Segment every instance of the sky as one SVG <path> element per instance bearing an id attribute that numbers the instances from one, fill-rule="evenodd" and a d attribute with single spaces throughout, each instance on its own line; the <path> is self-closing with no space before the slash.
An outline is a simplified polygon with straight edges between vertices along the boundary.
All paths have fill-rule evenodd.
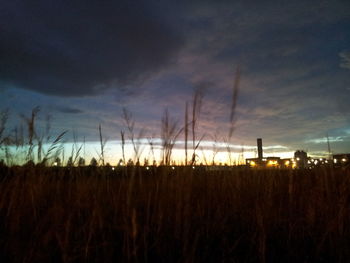
<path id="1" fill-rule="evenodd" d="M 120 157 L 120 130 L 127 131 L 122 116 L 123 107 L 132 113 L 136 131 L 143 129 L 142 143 L 146 146 L 150 137 L 160 145 L 161 118 L 166 108 L 173 120 L 177 120 L 179 129 L 183 123 L 186 101 L 191 105 L 194 90 L 202 90 L 203 98 L 197 133 L 200 138 L 203 134 L 202 152 L 225 152 L 228 135 L 233 84 L 236 77 L 236 69 L 240 68 L 240 80 L 233 135 L 230 141 L 233 152 L 241 153 L 243 148 L 247 158 L 255 155 L 256 138 L 262 138 L 266 155 L 290 156 L 297 149 L 305 150 L 311 155 L 325 155 L 327 151 L 327 133 L 333 153 L 350 152 L 350 2 L 346 0 L 318 1 L 140 1 L 60 1 L 42 0 L 36 1 L 15 0 L 2 2 L 0 9 L 0 110 L 9 109 L 10 115 L 6 133 L 23 124 L 22 115 L 29 116 L 32 108 L 40 106 L 36 133 L 44 133 L 47 117 L 51 118 L 51 132 L 53 136 L 67 129 L 66 142 L 72 142 L 74 133 L 78 141 L 85 139 L 89 157 L 95 155 L 99 123 L 107 142 L 107 153 L 112 162 Z M 175 146 L 178 156 L 183 155 L 183 134 Z"/>

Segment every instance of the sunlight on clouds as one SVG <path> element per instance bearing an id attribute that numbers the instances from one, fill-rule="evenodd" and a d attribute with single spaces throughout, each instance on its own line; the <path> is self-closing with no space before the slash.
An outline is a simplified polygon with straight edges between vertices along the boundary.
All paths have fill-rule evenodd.
<path id="1" fill-rule="evenodd" d="M 318 144 L 323 143 L 321 144 L 327 143 L 327 139 L 325 136 L 324 138 L 320 138 L 312 139 L 305 141 L 308 143 L 313 143 Z M 329 142 L 339 142 L 344 141 L 343 136 L 338 136 L 336 137 L 330 137 L 328 138 Z"/>
<path id="2" fill-rule="evenodd" d="M 257 157 L 256 146 L 243 146 L 243 152 L 241 145 L 232 145 L 230 154 L 227 150 L 227 144 L 220 142 L 216 144 L 224 146 L 217 150 L 213 147 L 214 142 L 204 141 L 196 152 L 196 164 L 213 164 L 213 160 L 215 164 L 244 164 L 246 158 L 252 158 Z M 160 144 L 160 139 L 156 139 L 153 141 L 154 145 L 153 153 L 151 148 L 144 138 L 140 144 L 140 145 L 140 163 L 143 164 L 145 159 L 147 159 L 149 164 L 153 163 L 154 158 L 158 165 L 162 154 Z M 112 165 L 117 165 L 120 159 L 122 159 L 122 150 L 120 141 L 108 141 L 105 150 L 105 162 L 108 162 Z M 283 158 L 291 158 L 294 152 L 288 151 L 286 146 L 275 145 L 269 146 L 269 145 L 263 148 L 268 151 L 264 154 L 267 156 L 277 156 Z M 82 153 L 83 157 L 88 165 L 92 157 L 97 158 L 100 152 L 100 146 L 99 142 L 90 142 L 86 144 L 85 149 Z M 172 160 L 178 164 L 184 163 L 185 160 L 184 155 L 184 149 L 178 145 L 184 146 L 181 142 L 178 142 L 177 147 L 172 150 Z M 125 156 L 126 162 L 130 159 L 136 162 L 133 147 L 130 141 L 126 141 L 125 148 Z M 73 146 L 73 143 L 65 143 L 65 155 L 68 156 Z M 193 152 L 190 148 L 188 151 L 188 161 L 190 161 L 192 157 Z M 273 149 L 280 150 L 271 152 Z M 286 151 L 281 150 L 286 148 Z"/>

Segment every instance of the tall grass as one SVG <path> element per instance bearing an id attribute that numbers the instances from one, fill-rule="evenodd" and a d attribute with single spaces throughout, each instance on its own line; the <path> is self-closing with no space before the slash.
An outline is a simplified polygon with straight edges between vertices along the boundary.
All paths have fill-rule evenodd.
<path id="1" fill-rule="evenodd" d="M 231 105 L 230 112 L 230 126 L 229 130 L 228 139 L 229 143 L 231 141 L 235 126 L 235 117 L 238 99 L 239 90 L 240 78 L 240 69 L 241 68 L 237 67 L 235 76 L 233 88 Z"/>
<path id="2" fill-rule="evenodd" d="M 105 146 L 107 141 L 105 140 L 107 139 L 103 139 L 102 132 L 101 124 L 99 124 L 99 133 L 100 149 L 100 159 L 102 163 L 102 166 L 105 166 Z"/>
<path id="3" fill-rule="evenodd" d="M 8 121 L 9 114 L 9 110 L 7 108 L 6 110 L 0 111 L 0 148 L 3 145 L 6 140 L 6 137 L 4 135 L 5 130 L 7 121 Z"/>
<path id="4" fill-rule="evenodd" d="M 161 156 L 162 161 L 162 165 L 170 165 L 171 161 L 171 157 L 173 148 L 177 139 L 182 132 L 184 128 L 178 128 L 177 122 L 170 118 L 167 108 L 166 110 L 165 108 L 164 114 L 162 120 L 161 130 L 162 150 L 162 158 Z"/>
<path id="5" fill-rule="evenodd" d="M 350 262 L 350 253 L 348 246 L 350 239 L 350 169 L 335 169 L 328 167 L 310 170 L 255 170 L 244 167 L 215 167 L 215 156 L 219 150 L 216 146 L 219 137 L 213 136 L 213 160 L 204 160 L 208 166 L 195 165 L 196 154 L 205 135 L 197 135 L 203 92 L 196 90 L 191 105 L 186 104 L 183 128 L 165 110 L 161 122 L 161 139 L 162 145 L 161 166 L 143 166 L 135 165 L 112 167 L 105 165 L 105 140 L 102 135 L 102 126 L 98 127 L 100 146 L 99 160 L 103 167 L 98 167 L 98 162 L 94 157 L 88 166 L 84 166 L 81 155 L 85 142 L 80 144 L 74 132 L 74 142 L 67 162 L 69 167 L 60 167 L 61 159 L 65 163 L 65 153 L 63 146 L 66 131 L 55 136 L 48 136 L 48 128 L 44 136 L 38 133 L 35 126 L 39 108 L 33 108 L 30 117 L 22 117 L 27 127 L 27 140 L 24 139 L 20 128 L 13 137 L 5 132 L 9 112 L 3 111 L 0 119 L 0 149 L 5 152 L 7 163 L 10 158 L 9 145 L 25 148 L 24 155 L 29 164 L 22 166 L 11 166 L 0 161 L 0 262 L 215 262 Z M 131 163 L 138 163 L 143 149 L 140 141 L 144 134 L 144 129 L 137 130 L 132 114 L 124 108 L 122 116 L 126 132 L 121 131 L 122 162 L 126 165 L 125 146 L 128 140 L 132 144 L 134 157 Z M 234 129 L 240 72 L 237 68 L 230 114 L 230 130 L 226 141 L 227 151 L 231 155 L 230 145 Z M 185 142 L 185 166 L 171 167 L 173 149 L 183 131 Z M 148 138 L 152 156 L 155 163 L 153 136 Z M 188 143 L 192 138 L 192 159 L 188 162 Z M 44 140 L 49 145 L 47 149 L 43 146 Z M 41 165 L 34 165 L 35 158 Z M 36 158 L 33 150 L 37 150 Z"/>
<path id="6" fill-rule="evenodd" d="M 10 164 L 9 160 L 11 155 L 8 147 L 3 147 L 5 141 L 7 146 L 16 145 L 16 151 L 20 147 L 26 150 L 25 160 L 29 163 L 39 163 L 43 165 L 49 165 L 48 160 L 48 152 L 55 160 L 61 155 L 62 159 L 58 162 L 70 166 L 81 166 L 85 161 L 85 136 L 83 143 L 79 143 L 75 132 L 73 132 L 73 142 L 67 162 L 65 162 L 66 154 L 62 146 L 63 136 L 58 135 L 53 143 L 50 133 L 50 118 L 47 118 L 46 132 L 37 131 L 36 124 L 38 115 L 40 111 L 40 107 L 33 108 L 30 116 L 21 115 L 22 119 L 27 127 L 27 140 L 25 140 L 21 128 L 19 133 L 16 127 L 15 132 L 15 139 L 8 137 L 2 138 L 5 130 L 5 126 L 8 116 L 5 110 L 2 115 L 0 126 L 0 144 L 1 150 L 4 150 L 7 161 L 6 163 Z M 185 108 L 184 125 L 181 127 L 171 119 L 168 110 L 166 109 L 162 118 L 161 123 L 160 139 L 162 140 L 161 150 L 162 154 L 158 163 L 165 165 L 172 163 L 172 152 L 178 139 L 183 132 L 184 134 L 185 158 L 183 163 L 186 165 L 195 165 L 198 157 L 197 152 L 202 141 L 206 135 L 204 134 L 198 135 L 198 127 L 202 106 L 202 102 L 204 95 L 204 90 L 199 88 L 194 90 L 191 105 L 186 102 Z M 125 108 L 123 108 L 121 117 L 125 127 L 120 131 L 121 139 L 122 154 L 121 159 L 123 164 L 140 164 L 140 158 L 144 149 L 144 144 L 140 142 L 145 138 L 145 129 L 135 126 L 135 121 L 131 112 Z M 100 151 L 96 151 L 99 162 L 102 166 L 105 166 L 105 147 L 107 142 L 102 136 L 102 129 L 101 124 L 98 127 Z M 234 87 L 233 102 L 231 109 L 231 127 L 233 124 L 233 117 L 236 106 L 239 72 L 237 73 Z M 132 157 L 128 161 L 126 160 L 125 149 L 126 143 L 131 144 L 133 150 Z M 192 156 L 189 162 L 188 152 L 189 132 L 192 136 L 192 147 L 191 152 Z M 154 153 L 154 146 L 153 141 L 148 139 L 149 144 L 153 158 L 153 163 L 157 163 Z M 51 145 L 47 153 L 44 146 Z M 80 158 L 84 149 L 84 161 Z M 56 154 L 52 155 L 53 148 L 57 150 Z M 191 120 L 188 112 L 192 112 Z M 145 158 L 144 163 L 148 163 L 148 159 Z M 36 156 L 33 154 L 36 148 Z M 61 134 L 65 135 L 66 131 Z M 19 154 L 15 154 L 16 158 Z M 51 163 L 59 163 L 56 161 Z"/>
<path id="7" fill-rule="evenodd" d="M 188 117 L 188 102 L 186 102 L 185 107 L 184 129 L 184 140 L 185 156 L 185 165 L 187 165 L 188 161 L 188 128 L 189 124 Z"/>
<path id="8" fill-rule="evenodd" d="M 129 139 L 131 142 L 134 152 L 134 158 L 133 163 L 139 162 L 143 149 L 142 145 L 140 142 L 144 135 L 144 130 L 143 128 L 139 129 L 138 134 L 136 137 L 135 121 L 133 118 L 132 113 L 125 108 L 123 108 L 122 114 L 122 118 L 129 134 Z M 122 141 L 123 139 L 125 144 L 124 132 L 122 132 Z M 124 153 L 124 147 L 123 149 L 123 155 Z"/>
<path id="9" fill-rule="evenodd" d="M 210 171 L 186 168 L 173 170 L 166 167 L 124 173 L 122 169 L 108 172 L 101 168 L 73 168 L 17 167 L 9 168 L 1 167 L 0 200 L 0 258 L 5 262 L 207 262 L 348 262 L 350 258 L 348 247 L 350 232 L 349 222 L 350 218 L 350 171 L 326 169 L 317 169 L 309 171 L 287 170 L 271 170 L 259 171 L 239 168 L 223 171 Z"/>
<path id="10" fill-rule="evenodd" d="M 38 112 L 39 114 L 40 108 L 41 107 L 36 107 L 32 109 L 31 115 L 29 118 L 23 115 L 22 116 L 22 117 L 26 123 L 27 127 L 28 134 L 28 146 L 29 146 L 26 159 L 29 161 L 34 159 L 33 152 L 35 145 L 34 146 L 34 141 L 37 137 L 38 139 L 37 134 L 35 128 L 35 122 Z M 39 150 L 41 150 L 41 144 L 39 140 L 38 142 L 38 152 L 40 152 Z M 39 153 L 38 156 L 40 155 Z"/>
<path id="11" fill-rule="evenodd" d="M 192 156 L 191 165 L 194 165 L 196 161 L 196 151 L 198 148 L 204 136 L 202 134 L 202 138 L 197 141 L 197 136 L 196 129 L 197 127 L 202 105 L 202 101 L 204 94 L 203 89 L 198 88 L 194 90 L 192 106 L 192 119 L 191 123 L 192 131 L 192 143 L 193 151 Z"/>

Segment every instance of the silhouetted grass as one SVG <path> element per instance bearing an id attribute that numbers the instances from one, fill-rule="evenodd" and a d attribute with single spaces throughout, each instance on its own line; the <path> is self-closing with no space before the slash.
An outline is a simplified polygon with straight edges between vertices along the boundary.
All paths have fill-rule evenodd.
<path id="1" fill-rule="evenodd" d="M 225 262 L 350 262 L 350 252 L 348 245 L 350 241 L 350 170 L 327 167 L 310 170 L 256 170 L 245 167 L 231 167 L 215 166 L 216 143 L 219 139 L 214 135 L 213 159 L 204 161 L 213 166 L 194 166 L 197 150 L 203 137 L 198 136 L 197 129 L 203 93 L 197 90 L 194 94 L 192 104 L 192 121 L 188 120 L 189 107 L 186 102 L 184 127 L 179 127 L 165 110 L 161 126 L 162 153 L 161 162 L 164 166 L 140 166 L 139 159 L 143 149 L 140 141 L 143 136 L 143 128 L 136 134 L 135 122 L 130 112 L 124 109 L 122 117 L 125 123 L 127 133 L 121 130 L 122 161 L 118 164 L 126 164 L 125 147 L 127 137 L 133 146 L 134 158 L 129 160 L 133 165 L 113 167 L 107 166 L 98 167 L 98 161 L 94 158 L 88 166 L 84 166 L 85 161 L 80 155 L 84 143 L 79 146 L 76 137 L 66 167 L 60 167 L 60 155 L 64 164 L 63 138 L 66 131 L 55 137 L 39 134 L 34 126 L 39 109 L 35 107 L 29 117 L 23 117 L 27 126 L 27 141 L 22 133 L 4 134 L 9 111 L 3 111 L 0 116 L 0 150 L 5 153 L 5 162 L 0 162 L 0 262 Z M 173 147 L 183 130 L 185 141 L 185 163 L 192 166 L 170 166 Z M 237 70 L 232 99 L 229 135 L 226 141 L 229 158 L 231 154 L 230 143 L 234 131 L 239 81 L 239 70 Z M 24 166 L 15 166 L 13 160 L 20 157 L 11 155 L 10 146 L 15 146 L 27 162 Z M 103 165 L 106 141 L 102 136 L 102 129 L 99 125 L 100 159 Z M 188 147 L 189 133 L 192 133 L 192 161 L 188 162 Z M 153 136 L 148 140 L 155 163 Z M 49 147 L 46 151 L 43 146 L 44 137 Z M 58 167 L 50 167 L 54 161 Z"/>
<path id="2" fill-rule="evenodd" d="M 350 234 L 349 222 L 350 216 L 350 171 L 326 169 L 302 170 L 252 170 L 244 168 L 230 168 L 210 171 L 203 167 L 175 167 L 152 167 L 148 170 L 144 167 L 127 167 L 114 170 L 99 167 L 49 168 L 42 166 L 25 166 L 21 167 L 1 167 L 0 200 L 0 258 L 7 262 L 181 262 L 348 262 L 350 258 L 349 244 Z"/>

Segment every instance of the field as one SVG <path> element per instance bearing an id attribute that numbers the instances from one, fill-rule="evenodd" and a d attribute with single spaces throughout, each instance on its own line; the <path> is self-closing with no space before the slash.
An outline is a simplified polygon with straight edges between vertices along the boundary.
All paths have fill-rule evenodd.
<path id="1" fill-rule="evenodd" d="M 350 258 L 350 174 L 349 170 L 327 168 L 308 170 L 257 170 L 240 167 L 223 170 L 207 169 L 203 167 L 152 167 L 148 170 L 137 166 L 115 169 L 96 167 L 49 167 L 28 165 L 20 167 L 1 167 L 0 200 L 0 254 L 1 262 L 349 262 Z"/>
<path id="2" fill-rule="evenodd" d="M 100 1 L 0 0 L 0 263 L 113 263 L 217 263 L 326 263 L 331 262 L 350 263 L 350 0 L 236 1 L 153 1 L 135 0 Z"/>

